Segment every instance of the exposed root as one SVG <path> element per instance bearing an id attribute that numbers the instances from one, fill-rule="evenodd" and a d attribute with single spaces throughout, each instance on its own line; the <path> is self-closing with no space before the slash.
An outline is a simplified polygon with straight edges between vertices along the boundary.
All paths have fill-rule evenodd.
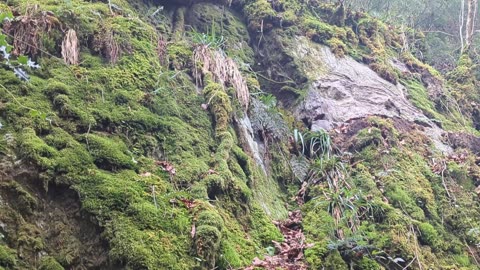
<path id="1" fill-rule="evenodd" d="M 232 86 L 236 91 L 236 96 L 243 108 L 246 110 L 249 105 L 250 93 L 246 81 L 242 75 L 236 63 L 232 59 L 228 57 L 220 50 L 212 50 L 206 45 L 200 45 L 195 48 L 194 53 L 194 59 L 195 67 L 194 74 L 198 85 L 202 85 L 202 75 L 204 76 L 208 73 L 212 74 L 215 81 L 225 86 Z M 199 73 L 199 68 L 201 69 Z"/>
<path id="2" fill-rule="evenodd" d="M 167 65 L 167 43 L 165 39 L 164 39 L 162 35 L 159 35 L 159 37 L 157 40 L 157 54 L 159 58 L 160 63 L 163 65 Z"/>
<path id="3" fill-rule="evenodd" d="M 64 60 L 65 63 L 71 65 L 75 65 L 79 63 L 79 50 L 80 52 L 78 38 L 75 30 L 71 29 L 67 31 L 67 32 L 62 43 L 62 56 Z"/>
<path id="4" fill-rule="evenodd" d="M 116 64 L 119 59 L 122 49 L 116 40 L 114 31 L 110 29 L 103 29 L 100 33 L 95 36 L 94 44 L 95 50 L 101 53 L 111 64 Z"/>

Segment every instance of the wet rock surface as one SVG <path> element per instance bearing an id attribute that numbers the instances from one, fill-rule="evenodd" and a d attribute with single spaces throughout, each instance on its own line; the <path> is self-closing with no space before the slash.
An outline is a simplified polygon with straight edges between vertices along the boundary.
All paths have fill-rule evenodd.
<path id="1" fill-rule="evenodd" d="M 312 130 L 324 129 L 328 130 L 341 123 L 353 118 L 364 117 L 370 115 L 379 115 L 389 117 L 399 117 L 413 122 L 418 119 L 424 119 L 428 124 L 429 120 L 406 99 L 407 89 L 399 84 L 395 85 L 383 79 L 376 73 L 365 65 L 357 62 L 352 57 L 338 58 L 326 47 L 315 44 L 303 38 L 296 38 L 294 43 L 299 48 L 295 54 L 304 63 L 303 59 L 308 59 L 312 66 L 323 66 L 323 71 L 310 71 L 309 65 L 302 67 L 309 76 L 311 81 L 305 99 L 298 107 L 296 112 L 299 118 L 308 120 Z"/>

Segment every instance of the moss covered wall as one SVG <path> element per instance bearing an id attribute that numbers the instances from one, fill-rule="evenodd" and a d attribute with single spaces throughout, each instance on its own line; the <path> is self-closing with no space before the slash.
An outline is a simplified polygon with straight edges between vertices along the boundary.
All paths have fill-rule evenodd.
<path id="1" fill-rule="evenodd" d="M 223 2 L 141 1 L 112 0 L 112 7 L 105 2 L 11 0 L 1 7 L 13 11 L 16 17 L 11 23 L 3 23 L 6 33 L 32 46 L 16 48 L 41 64 L 40 70 L 28 70 L 30 81 L 22 82 L 5 66 L 0 71 L 0 269 L 213 269 L 237 269 L 251 265 L 255 257 L 261 258 L 275 250 L 273 241 L 281 242 L 284 237 L 272 220 L 287 217 L 287 210 L 302 209 L 305 241 L 314 245 L 305 250 L 303 260 L 313 269 L 347 269 L 395 269 L 411 262 L 413 268 L 454 269 L 474 269 L 478 238 L 478 200 L 472 193 L 480 171 L 473 153 L 459 149 L 456 157 L 435 153 L 428 139 L 423 137 L 421 127 L 412 123 L 402 126 L 392 119 L 370 118 L 332 137 L 342 155 L 326 165 L 347 167 L 346 181 L 350 186 L 340 195 L 354 202 L 360 216 L 352 223 L 351 211 L 346 211 L 345 222 L 333 219 L 329 205 L 330 188 L 324 180 L 304 185 L 294 173 L 291 157 L 300 153 L 293 139 L 294 129 L 307 133 L 308 127 L 279 104 L 275 96 L 287 107 L 301 99 L 308 77 L 298 72 L 299 63 L 281 51 L 290 46 L 284 43 L 300 35 L 329 46 L 338 57 L 350 55 L 366 63 L 390 81 L 401 81 L 411 88 L 413 104 L 445 123 L 446 128 L 458 130 L 457 121 L 428 101 L 426 89 L 415 76 L 423 71 L 434 72 L 411 57 L 412 77 L 400 74 L 387 61 L 399 48 L 397 36 L 383 24 L 361 13 L 353 13 L 334 6 L 290 0 L 272 2 L 260 0 Z M 251 105 L 246 111 L 237 97 L 235 85 L 210 75 L 222 72 L 222 63 L 217 63 L 218 70 L 201 70 L 207 64 L 197 62 L 194 55 L 199 45 L 233 60 L 249 88 Z M 67 29 L 74 29 L 78 35 L 79 63 L 67 66 L 62 58 L 62 42 Z M 252 120 L 251 140 L 257 141 L 262 162 L 245 145 L 245 135 L 239 131 L 239 120 L 247 116 Z M 302 191 L 305 204 L 299 206 L 295 200 Z M 26 28 L 32 36 L 24 36 Z"/>

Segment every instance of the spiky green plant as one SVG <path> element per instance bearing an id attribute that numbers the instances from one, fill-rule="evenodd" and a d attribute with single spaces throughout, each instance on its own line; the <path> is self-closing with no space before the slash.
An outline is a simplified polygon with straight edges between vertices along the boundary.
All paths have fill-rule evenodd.
<path id="1" fill-rule="evenodd" d="M 190 32 L 191 37 L 194 44 L 197 45 L 204 45 L 212 49 L 222 49 L 225 45 L 225 39 L 223 35 L 218 35 L 216 32 L 215 26 L 215 22 L 216 21 L 212 20 L 212 27 L 205 32 L 200 32 L 193 28 Z"/>

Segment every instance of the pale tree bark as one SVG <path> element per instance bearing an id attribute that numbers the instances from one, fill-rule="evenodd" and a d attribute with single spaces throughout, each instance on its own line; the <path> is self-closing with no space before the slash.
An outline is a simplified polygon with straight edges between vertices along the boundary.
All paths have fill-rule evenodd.
<path id="1" fill-rule="evenodd" d="M 468 0 L 468 5 L 466 22 L 465 37 L 465 47 L 467 51 L 470 47 L 473 41 L 473 36 L 475 32 L 474 27 L 475 29 L 476 12 L 477 14 L 478 4 L 478 0 Z"/>

